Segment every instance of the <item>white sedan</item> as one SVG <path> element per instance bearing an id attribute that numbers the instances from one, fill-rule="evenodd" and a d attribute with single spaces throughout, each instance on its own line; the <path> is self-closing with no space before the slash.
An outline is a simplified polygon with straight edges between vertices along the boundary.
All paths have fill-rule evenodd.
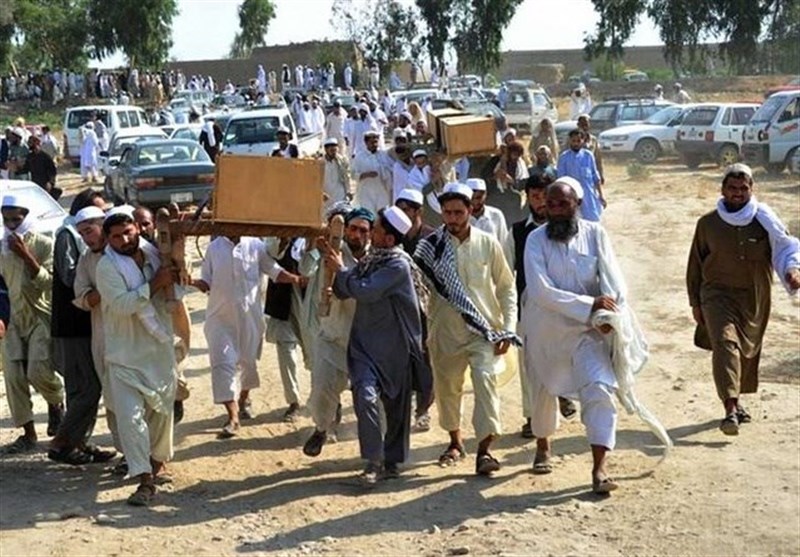
<path id="1" fill-rule="evenodd" d="M 603 153 L 626 155 L 635 155 L 638 160 L 643 163 L 654 163 L 662 154 L 674 152 L 674 142 L 676 135 L 676 128 L 680 123 L 686 111 L 694 105 L 671 105 L 657 112 L 640 124 L 628 125 L 610 129 L 600 133 L 599 138 L 600 147 Z"/>

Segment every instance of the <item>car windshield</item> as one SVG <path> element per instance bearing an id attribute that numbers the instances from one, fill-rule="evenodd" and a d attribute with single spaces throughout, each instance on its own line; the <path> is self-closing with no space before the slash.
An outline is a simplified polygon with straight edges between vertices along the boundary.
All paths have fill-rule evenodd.
<path id="1" fill-rule="evenodd" d="M 20 204 L 28 208 L 30 216 L 37 220 L 43 220 L 60 216 L 66 216 L 64 209 L 48 194 L 39 186 L 32 185 L 30 186 L 16 187 L 12 190 L 14 195 L 18 198 Z M 0 196 L 3 196 L 6 190 L 0 190 Z"/>
<path id="2" fill-rule="evenodd" d="M 173 144 L 172 143 L 153 145 L 146 145 L 141 147 L 138 153 L 136 162 L 138 166 L 152 165 L 157 164 L 181 164 L 189 162 L 206 162 L 211 161 L 203 148 L 199 144 L 195 145 L 181 142 Z"/>
<path id="3" fill-rule="evenodd" d="M 163 138 L 163 135 L 152 134 L 148 135 L 136 136 L 131 136 L 115 139 L 109 152 L 110 156 L 120 156 L 126 147 L 142 139 L 149 138 Z"/>
<path id="4" fill-rule="evenodd" d="M 507 106 L 514 105 L 530 105 L 530 94 L 526 91 L 510 91 L 507 98 L 506 102 Z"/>
<path id="5" fill-rule="evenodd" d="M 679 107 L 668 107 L 660 110 L 642 122 L 651 125 L 665 125 L 669 122 L 683 110 Z"/>
<path id="6" fill-rule="evenodd" d="M 771 121 L 776 114 L 782 107 L 786 101 L 786 97 L 782 95 L 773 95 L 765 101 L 755 113 L 750 120 L 750 123 L 765 122 Z"/>
<path id="7" fill-rule="evenodd" d="M 236 120 L 230 121 L 226 129 L 224 140 L 225 145 L 233 145 L 259 143 L 270 143 L 276 141 L 276 134 L 277 130 L 280 125 L 280 119 L 276 116 L 265 116 L 265 117 Z"/>
<path id="8" fill-rule="evenodd" d="M 534 105 L 538 107 L 548 107 L 549 103 L 549 99 L 546 94 L 542 93 L 535 92 L 533 95 Z"/>

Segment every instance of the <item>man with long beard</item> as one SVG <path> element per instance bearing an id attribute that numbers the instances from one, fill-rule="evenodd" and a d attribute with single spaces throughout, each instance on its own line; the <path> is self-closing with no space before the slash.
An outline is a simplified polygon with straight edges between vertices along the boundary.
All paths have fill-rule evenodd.
<path id="1" fill-rule="evenodd" d="M 619 487 L 606 471 L 606 455 L 615 445 L 617 414 L 614 400 L 617 384 L 609 349 L 603 336 L 611 332 L 610 325 L 595 327 L 592 319 L 598 311 L 616 312 L 624 305 L 626 293 L 624 282 L 606 232 L 600 225 L 578 218 L 583 189 L 576 180 L 566 177 L 551 184 L 547 190 L 547 223 L 531 233 L 526 242 L 524 256 L 527 295 L 523 313 L 523 324 L 527 341 L 526 367 L 532 393 L 532 433 L 538 438 L 533 473 L 544 474 L 552 471 L 550 438 L 558 427 L 558 396 L 577 398 L 582 406 L 582 417 L 593 456 L 592 485 L 594 493 L 607 493 Z M 613 285 L 608 290 L 604 284 Z"/>

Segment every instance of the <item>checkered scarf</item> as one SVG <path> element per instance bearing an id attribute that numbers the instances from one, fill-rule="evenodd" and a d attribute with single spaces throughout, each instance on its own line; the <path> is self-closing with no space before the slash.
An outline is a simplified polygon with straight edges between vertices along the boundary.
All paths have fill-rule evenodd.
<path id="1" fill-rule="evenodd" d="M 410 267 L 413 284 L 419 301 L 420 309 L 423 314 L 427 314 L 429 298 L 429 291 L 424 279 L 422 272 L 412 258 L 401 247 L 395 247 L 391 248 L 370 248 L 366 255 L 358 262 L 355 273 L 357 277 L 362 278 L 370 274 L 387 261 L 397 258 L 401 258 L 406 260 Z"/>
<path id="2" fill-rule="evenodd" d="M 452 244 L 448 239 L 445 225 L 441 227 L 420 241 L 414 255 L 414 259 L 424 275 L 431 282 L 437 293 L 441 296 L 458 311 L 470 331 L 483 337 L 492 344 L 507 340 L 518 346 L 522 345 L 521 339 L 513 331 L 494 330 L 491 325 L 480 312 L 470 298 L 457 272 L 456 255 Z"/>

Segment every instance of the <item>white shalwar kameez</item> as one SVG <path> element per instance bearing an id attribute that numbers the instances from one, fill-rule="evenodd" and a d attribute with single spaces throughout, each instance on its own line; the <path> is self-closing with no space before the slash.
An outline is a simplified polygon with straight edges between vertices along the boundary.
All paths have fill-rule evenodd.
<path id="1" fill-rule="evenodd" d="M 164 291 L 159 292 L 151 299 L 148 281 L 152 279 L 158 267 L 158 258 L 147 257 L 141 273 L 141 285 L 129 287 L 123 274 L 106 254 L 97 265 L 97 289 L 100 294 L 105 338 L 105 360 L 121 444 L 128 464 L 128 476 L 132 477 L 153 472 L 150 459 L 165 462 L 171 459 L 173 452 L 173 407 L 176 385 L 176 364 L 172 336 L 172 318 L 166 306 Z M 148 312 L 150 321 L 169 334 L 169 340 L 163 341 L 156 338 L 143 317 Z"/>
<path id="2" fill-rule="evenodd" d="M 100 149 L 100 143 L 98 137 L 93 129 L 85 127 L 81 130 L 82 140 L 80 150 L 80 165 L 81 175 L 84 180 L 91 175 L 94 179 L 97 175 L 98 169 L 98 153 Z"/>
<path id="3" fill-rule="evenodd" d="M 377 150 L 373 153 L 368 150 L 364 150 L 355 157 L 352 164 L 352 172 L 354 179 L 357 183 L 356 198 L 357 205 L 371 211 L 375 214 L 381 209 L 392 203 L 392 175 L 388 165 L 388 156 L 385 152 Z M 363 173 L 376 172 L 378 176 L 367 178 L 359 178 Z"/>
<path id="4" fill-rule="evenodd" d="M 473 226 L 491 234 L 497 239 L 501 246 L 506 246 L 508 242 L 508 228 L 504 214 L 500 209 L 486 205 L 485 204 L 483 214 L 478 217 L 471 216 L 470 221 Z"/>
<path id="5" fill-rule="evenodd" d="M 264 332 L 263 307 L 264 292 L 262 273 L 276 280 L 282 269 L 267 253 L 264 242 L 258 238 L 242 237 L 236 245 L 227 237 L 219 236 L 210 243 L 201 269 L 201 278 L 210 288 L 204 331 L 208 344 L 214 402 L 218 404 L 237 400 L 242 390 L 252 390 L 260 385 L 256 364 L 260 357 Z M 241 370 L 241 377 L 237 372 L 237 368 Z"/>
<path id="6" fill-rule="evenodd" d="M 616 304 L 623 304 L 626 295 L 623 278 L 605 230 L 597 223 L 580 220 L 578 234 L 567 242 L 556 242 L 546 237 L 547 226 L 541 226 L 529 235 L 525 247 L 526 298 L 522 318 L 527 349 L 526 367 L 531 387 L 532 429 L 537 439 L 552 436 L 558 427 L 558 409 L 557 396 L 576 398 L 581 402 L 581 418 L 586 430 L 589 444 L 613 449 L 615 445 L 617 414 L 614 400 L 617 384 L 611 361 L 611 351 L 602 334 L 591 325 L 592 308 L 595 298 L 601 294 L 600 277 L 601 270 L 616 278 L 615 283 L 621 285 Z"/>

